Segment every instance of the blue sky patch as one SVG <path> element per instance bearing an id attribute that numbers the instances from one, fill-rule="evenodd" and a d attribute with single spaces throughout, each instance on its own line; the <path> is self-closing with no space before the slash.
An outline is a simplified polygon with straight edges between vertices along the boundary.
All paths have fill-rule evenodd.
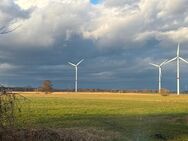
<path id="1" fill-rule="evenodd" d="M 96 4 L 100 3 L 102 1 L 100 0 L 90 0 L 91 3 Z"/>

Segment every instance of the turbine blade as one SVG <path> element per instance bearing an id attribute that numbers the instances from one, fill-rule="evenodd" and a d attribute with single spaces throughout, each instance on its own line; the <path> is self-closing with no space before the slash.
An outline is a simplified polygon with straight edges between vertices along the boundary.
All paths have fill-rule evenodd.
<path id="1" fill-rule="evenodd" d="M 160 64 L 160 66 L 161 66 L 165 65 L 168 60 L 167 58 L 165 61 Z"/>
<path id="2" fill-rule="evenodd" d="M 184 59 L 180 57 L 180 61 L 181 60 L 186 63 L 188 64 L 188 61 L 187 61 Z"/>
<path id="3" fill-rule="evenodd" d="M 165 64 L 167 64 L 176 60 L 178 58 L 176 57 L 172 59 L 165 62 Z"/>
<path id="4" fill-rule="evenodd" d="M 151 63 L 148 63 L 151 65 L 155 67 L 159 67 L 159 65 Z"/>
<path id="5" fill-rule="evenodd" d="M 76 65 L 77 66 L 85 60 L 83 59 L 79 61 Z"/>
<path id="6" fill-rule="evenodd" d="M 177 52 L 177 56 L 179 56 L 180 52 L 180 43 L 178 43 Z"/>
<path id="7" fill-rule="evenodd" d="M 76 67 L 76 65 L 70 62 L 68 62 L 69 64 L 75 67 Z"/>

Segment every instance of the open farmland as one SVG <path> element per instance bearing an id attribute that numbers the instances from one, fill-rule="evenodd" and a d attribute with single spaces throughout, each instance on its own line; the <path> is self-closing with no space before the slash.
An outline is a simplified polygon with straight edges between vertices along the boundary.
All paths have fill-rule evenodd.
<path id="1" fill-rule="evenodd" d="M 49 94 L 26 93 L 21 94 L 32 101 L 25 103 L 29 105 L 29 112 L 23 112 L 18 126 L 27 126 L 37 128 L 45 127 L 54 129 L 55 130 L 62 130 L 60 129 L 72 130 L 76 132 L 80 132 L 86 135 L 85 133 L 94 135 L 103 138 L 107 137 L 108 141 L 112 140 L 123 141 L 153 141 L 157 140 L 180 141 L 188 141 L 188 96 L 183 95 L 179 96 L 172 95 L 170 96 L 163 96 L 151 94 L 128 94 L 106 93 L 59 93 Z M 22 121 L 27 121 L 24 125 Z"/>

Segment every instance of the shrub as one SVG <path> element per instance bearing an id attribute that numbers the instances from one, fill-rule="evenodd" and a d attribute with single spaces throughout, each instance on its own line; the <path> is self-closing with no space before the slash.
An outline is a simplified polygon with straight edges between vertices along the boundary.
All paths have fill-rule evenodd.
<path id="1" fill-rule="evenodd" d="M 169 96 L 170 91 L 167 89 L 163 88 L 160 90 L 160 94 L 163 96 Z"/>

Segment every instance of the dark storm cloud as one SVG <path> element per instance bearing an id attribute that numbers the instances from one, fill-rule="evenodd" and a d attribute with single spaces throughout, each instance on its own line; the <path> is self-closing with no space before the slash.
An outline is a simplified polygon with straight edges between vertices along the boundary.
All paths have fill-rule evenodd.
<path id="1" fill-rule="evenodd" d="M 8 12 L 13 17 L 20 17 L 25 19 L 21 28 L 10 34 L 1 36 L 0 41 L 0 75 L 2 84 L 17 86 L 39 86 L 43 80 L 48 79 L 52 80 L 55 87 L 64 88 L 74 88 L 74 68 L 66 63 L 69 61 L 76 63 L 81 59 L 85 59 L 83 63 L 79 66 L 79 86 L 83 88 L 97 88 L 130 89 L 153 89 L 157 88 L 157 76 L 158 70 L 149 65 L 150 62 L 156 63 L 160 63 L 166 59 L 174 57 L 176 54 L 177 41 L 182 41 L 181 48 L 181 53 L 184 58 L 188 58 L 187 45 L 188 45 L 187 28 L 188 18 L 187 16 L 186 1 L 176 1 L 177 7 L 169 3 L 170 1 L 162 3 L 154 0 L 149 2 L 144 0 L 136 1 L 131 0 L 126 2 L 124 1 L 104 1 L 98 5 L 91 5 L 88 0 L 73 3 L 72 5 L 64 3 L 60 4 L 54 0 L 53 2 L 42 0 L 33 4 L 36 8 L 28 15 L 22 8 L 15 4 L 13 9 L 19 12 Z M 175 64 L 171 64 L 164 68 L 163 86 L 174 90 L 175 80 Z M 186 70 L 188 66 L 181 64 L 182 75 L 186 76 Z M 187 82 L 187 78 L 183 76 L 182 85 L 182 90 Z M 7 17 L 5 13 L 3 17 Z"/>
<path id="2" fill-rule="evenodd" d="M 3 26 L 4 26 L 10 23 L 11 22 L 17 22 L 17 20 L 24 19 L 26 19 L 30 17 L 30 13 L 32 12 L 32 8 L 27 10 L 24 10 L 19 7 L 15 2 L 14 0 L 2 0 L 0 4 L 0 25 Z"/>

